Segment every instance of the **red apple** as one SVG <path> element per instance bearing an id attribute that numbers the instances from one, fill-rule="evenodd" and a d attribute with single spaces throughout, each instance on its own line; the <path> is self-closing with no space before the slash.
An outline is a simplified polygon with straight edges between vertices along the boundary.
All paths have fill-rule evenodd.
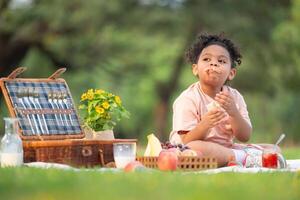
<path id="1" fill-rule="evenodd" d="M 127 172 L 133 172 L 139 169 L 143 169 L 145 168 L 143 164 L 141 162 L 137 161 L 133 161 L 129 163 L 125 166 L 124 171 Z"/>
<path id="2" fill-rule="evenodd" d="M 166 150 L 162 150 L 159 155 L 157 163 L 159 169 L 163 171 L 172 171 L 177 169 L 178 159 L 178 158 L 175 152 L 173 151 Z"/>

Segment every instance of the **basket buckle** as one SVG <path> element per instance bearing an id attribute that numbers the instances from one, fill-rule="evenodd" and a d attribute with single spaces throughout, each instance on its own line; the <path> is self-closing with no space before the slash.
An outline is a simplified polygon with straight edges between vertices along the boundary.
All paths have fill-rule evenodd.
<path id="1" fill-rule="evenodd" d="M 83 147 L 81 152 L 84 157 L 87 157 L 92 155 L 92 147 L 88 146 L 84 146 L 86 147 Z"/>

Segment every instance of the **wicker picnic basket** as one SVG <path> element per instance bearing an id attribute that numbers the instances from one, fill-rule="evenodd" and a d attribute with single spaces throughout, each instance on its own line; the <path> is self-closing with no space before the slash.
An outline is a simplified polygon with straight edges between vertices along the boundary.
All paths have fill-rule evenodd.
<path id="1" fill-rule="evenodd" d="M 215 158 L 207 157 L 184 156 L 183 156 L 179 156 L 178 159 L 178 163 L 177 168 L 184 171 L 194 171 L 208 169 L 212 169 L 217 168 L 217 162 Z M 139 161 L 145 166 L 151 168 L 158 168 L 157 161 L 158 161 L 158 157 L 139 157 L 138 156 L 137 161 Z"/>
<path id="2" fill-rule="evenodd" d="M 27 68 L 21 67 L 14 70 L 8 77 L 0 78 L 0 86 L 11 117 L 17 117 L 19 120 L 19 134 L 23 142 L 24 158 L 24 162 L 37 162 L 35 161 L 60 163 L 78 167 L 86 167 L 103 166 L 113 161 L 113 144 L 119 142 L 132 142 L 136 143 L 137 139 L 118 139 L 105 141 L 103 140 L 90 140 L 84 139 L 85 135 L 84 131 L 81 126 L 80 120 L 76 111 L 70 91 L 65 80 L 58 77 L 67 70 L 64 67 L 58 70 L 48 78 L 37 79 L 17 78 L 17 76 L 24 72 Z"/>

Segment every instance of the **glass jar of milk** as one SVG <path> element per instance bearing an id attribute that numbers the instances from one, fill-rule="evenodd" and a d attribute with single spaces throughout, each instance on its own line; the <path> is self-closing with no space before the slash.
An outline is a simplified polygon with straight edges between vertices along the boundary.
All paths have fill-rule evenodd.
<path id="1" fill-rule="evenodd" d="M 21 166 L 23 163 L 23 150 L 22 141 L 19 135 L 18 134 L 18 119 L 16 118 L 4 118 L 5 124 L 5 134 L 1 141 L 0 152 L 0 161 L 1 167 L 10 167 Z"/>

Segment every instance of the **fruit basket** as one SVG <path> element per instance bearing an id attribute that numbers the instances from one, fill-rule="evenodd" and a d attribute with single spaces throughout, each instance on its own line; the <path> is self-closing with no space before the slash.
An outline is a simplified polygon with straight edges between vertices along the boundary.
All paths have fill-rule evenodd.
<path id="1" fill-rule="evenodd" d="M 206 157 L 186 156 L 178 156 L 178 163 L 177 167 L 179 170 L 188 171 L 195 171 L 208 169 L 212 169 L 217 168 L 217 162 L 215 158 L 210 157 Z M 137 157 L 137 159 L 136 160 L 142 163 L 145 167 L 152 168 L 158 168 L 157 161 L 158 161 L 158 157 L 154 157 L 150 156 L 149 157 L 145 156 L 147 157 Z"/>

